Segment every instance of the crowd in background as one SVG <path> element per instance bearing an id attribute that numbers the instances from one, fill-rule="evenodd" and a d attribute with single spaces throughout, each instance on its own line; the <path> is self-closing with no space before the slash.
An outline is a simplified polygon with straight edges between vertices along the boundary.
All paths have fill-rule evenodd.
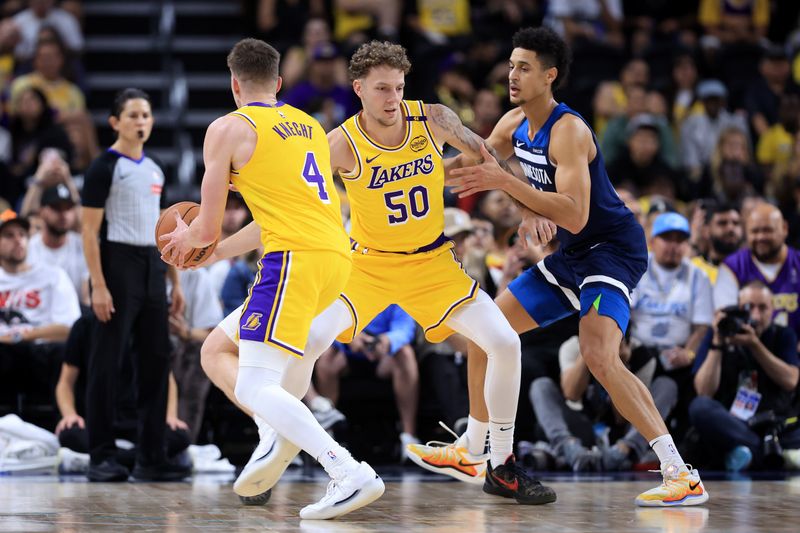
<path id="1" fill-rule="evenodd" d="M 747 0 L 454 0 L 448 1 L 256 0 L 244 3 L 243 29 L 275 45 L 283 54 L 281 99 L 314 115 L 329 130 L 360 109 L 346 75 L 347 60 L 359 44 L 373 38 L 401 42 L 408 50 L 413 65 L 405 90 L 406 98 L 446 104 L 476 133 L 486 138 L 509 105 L 507 79 L 510 36 L 519 26 L 551 26 L 570 43 L 574 57 L 571 75 L 556 97 L 581 112 L 593 128 L 613 184 L 646 229 L 651 256 L 648 270 L 632 297 L 632 323 L 619 354 L 651 390 L 660 412 L 693 462 L 727 469 L 800 467 L 800 431 L 790 420 L 800 412 L 797 347 L 800 329 L 800 143 L 800 6 L 791 1 Z M 4 1 L 0 26 L 0 83 L 5 104 L 0 130 L 0 406 L 20 413 L 30 402 L 56 406 L 55 417 L 43 420 L 73 450 L 85 451 L 82 410 L 89 305 L 88 274 L 80 241 L 80 176 L 100 149 L 87 108 L 81 54 L 81 3 L 76 1 Z M 466 415 L 466 341 L 456 335 L 438 346 L 426 343 L 411 319 L 399 308 L 389 307 L 349 346 L 334 345 L 319 361 L 307 403 L 326 429 L 341 431 L 349 425 L 355 445 L 388 461 L 401 459 L 404 444 L 439 435 L 436 419 L 457 430 Z M 531 467 L 582 470 L 646 469 L 656 462 L 643 439 L 626 425 L 579 357 L 576 319 L 523 335 L 523 380 L 518 419 L 518 453 Z M 242 302 L 254 277 L 258 254 L 181 273 L 186 309 L 168 318 L 174 349 L 167 420 L 174 438 L 167 440 L 173 456 L 191 442 L 223 444 L 212 420 L 220 401 L 200 368 L 199 347 L 211 328 Z M 517 238 L 520 210 L 504 192 L 495 191 L 462 199 L 446 193 L 446 230 L 465 268 L 492 297 L 502 292 L 512 279 L 559 247 L 526 245 Z M 222 239 L 251 220 L 243 200 L 232 193 L 226 206 Z M 133 394 L 130 372 L 120 373 L 120 389 Z M 120 418 L 130 399 L 121 394 Z"/>

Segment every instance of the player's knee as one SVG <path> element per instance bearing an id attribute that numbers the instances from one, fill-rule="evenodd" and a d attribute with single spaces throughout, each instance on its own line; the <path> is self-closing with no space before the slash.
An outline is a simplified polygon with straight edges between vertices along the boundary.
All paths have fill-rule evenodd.
<path id="1" fill-rule="evenodd" d="M 521 355 L 521 346 L 520 339 L 517 333 L 509 327 L 501 333 L 497 332 L 491 339 L 490 350 L 485 350 L 487 354 L 493 357 L 498 357 L 504 359 L 520 359 Z"/>

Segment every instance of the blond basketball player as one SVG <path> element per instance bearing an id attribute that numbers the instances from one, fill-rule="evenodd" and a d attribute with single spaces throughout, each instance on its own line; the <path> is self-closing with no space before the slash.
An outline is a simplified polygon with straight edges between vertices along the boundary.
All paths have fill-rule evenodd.
<path id="1" fill-rule="evenodd" d="M 366 505 L 382 495 L 385 486 L 369 465 L 357 462 L 325 432 L 302 402 L 281 386 L 290 359 L 303 359 L 313 318 L 330 305 L 343 290 L 351 270 L 349 242 L 342 225 L 338 195 L 331 179 L 329 145 L 320 124 L 308 114 L 276 100 L 281 81 L 278 75 L 279 53 L 265 42 L 246 38 L 235 45 L 228 57 L 232 90 L 238 110 L 214 121 L 208 128 L 204 145 L 205 174 L 202 183 L 200 213 L 189 227 L 177 216 L 178 229 L 165 236 L 164 258 L 178 267 L 189 248 L 206 246 L 218 238 L 230 181 L 238 188 L 261 229 L 260 240 L 264 250 L 256 279 L 243 308 L 238 326 L 239 348 L 239 370 L 234 390 L 237 401 L 263 419 L 278 433 L 319 461 L 332 479 L 326 495 L 317 504 L 306 506 L 300 513 L 301 518 L 330 519 Z M 264 491 L 253 485 L 238 493 L 250 497 Z"/>
<path id="2" fill-rule="evenodd" d="M 455 331 L 465 335 L 489 355 L 484 394 L 489 413 L 490 457 L 483 456 L 484 441 L 476 443 L 472 453 L 464 446 L 458 468 L 463 479 L 483 484 L 486 492 L 510 498 L 524 504 L 541 504 L 555 501 L 555 493 L 516 467 L 512 453 L 513 435 L 520 380 L 520 340 L 495 304 L 462 269 L 452 250 L 452 243 L 443 236 L 444 217 L 443 210 L 444 167 L 441 148 L 448 143 L 473 159 L 480 160 L 482 139 L 464 127 L 456 115 L 444 106 L 403 100 L 405 75 L 411 67 L 403 48 L 398 45 L 373 41 L 360 47 L 352 58 L 349 69 L 355 91 L 364 109 L 328 135 L 331 148 L 331 163 L 345 183 L 351 207 L 353 272 L 339 299 L 312 323 L 312 339 L 336 338 L 349 343 L 374 316 L 390 304 L 397 303 L 424 328 L 427 339 L 439 343 Z M 266 458 L 255 452 L 245 469 L 263 490 L 276 483 L 295 450 L 280 437 L 274 443 L 262 441 L 259 446 Z M 213 381 L 224 389 L 233 381 L 230 357 L 209 361 L 211 350 L 204 347 L 204 365 Z M 221 259 L 245 251 L 253 241 L 256 229 L 250 226 L 220 244 L 214 255 Z M 231 353 L 235 347 L 218 328 L 205 342 Z M 309 341 L 302 361 L 308 386 L 312 369 L 306 362 L 314 357 Z M 328 346 L 320 342 L 317 355 Z"/>

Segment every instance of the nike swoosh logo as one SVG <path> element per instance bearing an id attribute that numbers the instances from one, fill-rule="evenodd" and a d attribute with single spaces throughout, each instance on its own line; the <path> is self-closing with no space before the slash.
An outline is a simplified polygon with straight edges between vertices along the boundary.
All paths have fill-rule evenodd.
<path id="1" fill-rule="evenodd" d="M 522 147 L 526 146 L 525 143 L 524 143 L 520 141 L 515 141 L 515 147 Z"/>
<path id="2" fill-rule="evenodd" d="M 466 467 L 471 467 L 478 466 L 484 463 L 481 462 L 473 463 L 466 462 L 465 463 L 463 459 L 460 459 L 458 463 L 459 466 Z"/>
<path id="3" fill-rule="evenodd" d="M 369 164 L 379 157 L 382 154 L 377 154 L 377 155 L 371 158 L 366 158 L 366 163 Z"/>
<path id="4" fill-rule="evenodd" d="M 277 441 L 277 440 L 273 442 L 273 443 L 269 450 L 263 455 L 257 459 L 256 460 L 255 462 L 263 460 L 271 454 L 274 448 Z"/>
<path id="5" fill-rule="evenodd" d="M 589 247 L 590 250 L 594 249 L 599 246 L 603 244 L 605 244 L 605 242 L 599 242 L 601 243 L 597 243 Z"/>
<path id="6" fill-rule="evenodd" d="M 518 480 L 514 479 L 513 483 L 510 483 L 496 476 L 493 471 L 492 476 L 496 482 L 509 490 L 514 491 L 518 491 Z"/>
<path id="7" fill-rule="evenodd" d="M 513 425 L 512 427 L 503 428 L 499 428 L 500 431 L 507 431 L 513 429 Z"/>
<path id="8" fill-rule="evenodd" d="M 690 491 L 694 491 L 700 484 L 700 481 L 696 482 L 698 483 L 692 484 L 690 481 L 689 486 Z"/>
<path id="9" fill-rule="evenodd" d="M 354 498 L 357 494 L 358 495 L 361 489 L 357 489 L 357 490 L 347 497 L 341 500 L 334 503 L 333 505 L 336 506 L 343 504 Z"/>

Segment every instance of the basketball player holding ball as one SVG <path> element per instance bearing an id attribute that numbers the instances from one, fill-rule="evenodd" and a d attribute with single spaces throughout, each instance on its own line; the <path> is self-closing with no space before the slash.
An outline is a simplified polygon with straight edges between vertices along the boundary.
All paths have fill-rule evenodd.
<path id="1" fill-rule="evenodd" d="M 122 357 L 130 355 L 129 344 L 134 341 L 138 419 L 136 464 L 131 474 L 137 479 L 151 481 L 179 480 L 191 473 L 191 468 L 168 463 L 165 453 L 165 418 L 169 367 L 168 312 L 182 313 L 183 297 L 176 271 L 163 263 L 156 247 L 154 231 L 162 206 L 164 174 L 160 166 L 144 153 L 144 145 L 151 133 L 153 120 L 149 97 L 139 89 L 124 89 L 115 97 L 109 122 L 118 137 L 110 148 L 93 161 L 86 173 L 83 191 L 82 233 L 84 252 L 90 274 L 92 307 L 97 319 L 93 328 L 93 345 L 89 356 L 86 421 L 89 438 L 90 464 L 87 476 L 91 481 L 126 481 L 131 473 L 115 460 L 114 411 L 118 370 Z M 168 309 L 166 275 L 172 280 L 171 303 Z"/>

